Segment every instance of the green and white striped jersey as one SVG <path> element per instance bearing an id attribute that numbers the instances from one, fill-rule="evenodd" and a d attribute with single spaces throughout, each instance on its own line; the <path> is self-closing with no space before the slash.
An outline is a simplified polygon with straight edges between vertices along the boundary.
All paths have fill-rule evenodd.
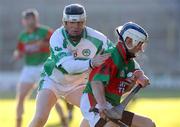
<path id="1" fill-rule="evenodd" d="M 68 85 L 73 84 L 73 85 L 85 83 L 87 76 L 87 75 L 89 68 L 89 59 L 93 58 L 96 55 L 103 49 L 108 49 L 113 47 L 113 44 L 106 36 L 99 32 L 91 28 L 87 27 L 86 26 L 84 30 L 83 31 L 82 37 L 79 42 L 75 43 L 73 43 L 73 42 L 67 33 L 64 27 L 62 26 L 53 33 L 50 40 L 50 46 L 51 54 L 49 58 L 47 60 L 44 65 L 44 72 L 41 74 L 48 76 L 56 82 L 61 84 L 64 85 Z M 62 66 L 68 61 L 71 61 L 66 68 Z"/>

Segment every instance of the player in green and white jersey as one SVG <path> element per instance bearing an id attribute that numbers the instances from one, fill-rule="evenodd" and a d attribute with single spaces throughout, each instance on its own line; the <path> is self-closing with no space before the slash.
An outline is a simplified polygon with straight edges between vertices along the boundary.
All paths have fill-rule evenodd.
<path id="1" fill-rule="evenodd" d="M 42 74 L 41 80 L 39 84 L 39 90 L 37 98 L 37 104 L 35 116 L 30 124 L 30 127 L 42 127 L 46 122 L 50 111 L 52 107 L 56 102 L 58 98 L 63 97 L 67 101 L 74 105 L 79 107 L 80 103 L 80 98 L 86 82 L 88 73 L 92 68 L 98 66 L 104 62 L 105 60 L 109 58 L 110 54 L 105 54 L 101 55 L 102 50 L 110 48 L 113 46 L 107 37 L 101 33 L 91 28 L 86 26 L 86 14 L 85 10 L 83 6 L 78 4 L 72 4 L 64 7 L 63 18 L 63 25 L 54 32 L 50 39 L 50 45 L 51 55 L 47 60 L 44 65 L 44 70 Z M 81 126 L 87 126 L 82 124 Z"/>

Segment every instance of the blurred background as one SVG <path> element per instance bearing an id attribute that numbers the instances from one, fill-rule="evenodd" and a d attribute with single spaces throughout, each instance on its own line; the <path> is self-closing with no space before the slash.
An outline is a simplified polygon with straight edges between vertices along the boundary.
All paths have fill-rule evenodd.
<path id="1" fill-rule="evenodd" d="M 85 6 L 87 13 L 87 25 L 102 32 L 106 35 L 113 41 L 117 41 L 114 31 L 116 27 L 123 24 L 128 21 L 132 21 L 144 27 L 149 34 L 149 43 L 146 49 L 145 54 L 139 57 L 138 60 L 145 72 L 151 79 L 151 86 L 142 91 L 135 101 L 130 105 L 129 110 L 151 117 L 156 122 L 158 127 L 180 127 L 180 123 L 177 118 L 180 118 L 180 38 L 180 0 L 0 0 L 0 127 L 13 127 L 15 119 L 15 94 L 16 86 L 23 63 L 22 61 L 12 63 L 12 55 L 17 43 L 17 37 L 23 29 L 21 22 L 21 12 L 28 8 L 35 8 L 39 11 L 40 17 L 40 22 L 53 28 L 56 29 L 61 26 L 62 13 L 64 6 L 73 3 L 79 3 Z M 35 104 L 33 97 L 37 94 L 35 90 L 33 96 L 26 104 L 27 111 L 25 113 L 25 120 L 22 124 L 26 127 L 28 122 L 31 120 Z M 75 109 L 74 116 L 78 115 L 79 117 L 74 118 L 71 123 L 71 127 L 78 127 L 81 119 L 81 115 L 79 109 Z M 53 112 L 49 119 L 47 126 L 55 127 L 58 122 L 57 114 Z"/>

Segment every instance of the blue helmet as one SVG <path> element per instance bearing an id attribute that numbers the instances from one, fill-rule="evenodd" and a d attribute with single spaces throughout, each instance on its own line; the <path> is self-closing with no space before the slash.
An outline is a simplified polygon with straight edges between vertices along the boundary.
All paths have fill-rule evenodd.
<path id="1" fill-rule="evenodd" d="M 127 37 L 128 37 L 132 39 L 133 46 L 135 46 L 140 42 L 142 42 L 147 43 L 148 41 L 148 34 L 142 27 L 137 24 L 132 22 L 127 22 L 129 23 L 126 23 L 122 26 L 117 27 L 116 31 L 121 39 L 123 39 L 124 43 Z M 127 46 L 126 44 L 127 48 L 130 48 Z"/>
<path id="2" fill-rule="evenodd" d="M 82 5 L 78 4 L 72 4 L 65 6 L 63 13 L 63 20 L 62 18 L 63 22 L 68 21 L 74 22 L 85 21 L 86 19 L 86 13 L 85 9 Z"/>

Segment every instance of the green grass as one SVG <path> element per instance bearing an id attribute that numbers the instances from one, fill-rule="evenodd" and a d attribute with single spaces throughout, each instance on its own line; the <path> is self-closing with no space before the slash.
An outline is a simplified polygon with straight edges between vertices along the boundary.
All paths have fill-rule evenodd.
<path id="1" fill-rule="evenodd" d="M 146 89 L 142 89 L 138 95 L 138 99 L 137 99 L 132 103 L 130 103 L 128 110 L 147 116 L 151 118 L 156 122 L 157 126 L 158 127 L 180 127 L 180 121 L 179 123 L 180 113 L 180 94 L 179 89 L 153 89 L 150 88 Z M 13 92 L 0 92 L 0 127 L 15 127 L 15 117 L 16 101 L 14 100 L 15 92 L 11 91 Z M 36 92 L 34 91 L 32 97 L 31 95 L 31 99 L 27 100 L 25 104 L 25 111 L 24 115 L 23 126 L 21 127 L 27 127 L 29 122 L 30 122 L 35 111 L 35 100 L 33 99 L 35 96 Z M 61 127 L 59 118 L 55 109 L 52 109 L 52 111 L 45 127 Z M 70 127 L 79 127 L 80 122 L 82 118 L 82 116 L 78 108 L 75 108 L 74 113 L 73 111 L 74 117 L 74 118 L 70 124 Z M 60 100 L 61 103 L 65 112 L 66 114 L 67 112 L 66 108 L 64 104 L 61 100 Z"/>
<path id="2" fill-rule="evenodd" d="M 180 98 L 180 92 L 179 88 L 175 89 L 176 88 L 172 88 L 170 89 L 171 88 L 167 88 L 161 89 L 163 88 L 159 89 L 161 88 L 157 89 L 159 88 L 145 88 L 141 90 L 138 94 L 138 96 L 146 98 Z"/>
<path id="3" fill-rule="evenodd" d="M 15 112 L 16 106 L 16 101 L 11 99 L 6 99 L 8 100 L 2 99 L 4 100 L 0 100 L 0 127 L 15 127 L 15 116 L 16 110 Z M 33 115 L 35 111 L 35 100 L 29 99 L 25 104 L 25 111 L 24 115 L 23 126 L 21 127 L 27 127 L 32 118 Z M 60 127 L 60 121 L 56 111 L 54 110 L 56 109 L 52 109 L 52 111 L 49 117 L 48 123 L 47 123 L 46 127 Z M 70 125 L 72 126 L 70 127 L 76 127 L 72 125 L 74 125 L 78 126 L 82 117 L 80 112 L 78 108 L 75 108 L 74 112 L 73 113 L 76 118 L 79 118 L 77 119 L 73 119 Z M 61 103 L 65 112 L 67 113 L 64 103 Z"/>
<path id="4" fill-rule="evenodd" d="M 162 89 L 154 88 L 144 88 L 146 89 L 142 89 L 138 94 L 139 97 L 152 98 L 180 98 L 180 92 L 179 88 L 175 89 L 176 88 L 171 89 L 173 88 L 170 89 L 166 88 Z M 0 99 L 14 99 L 15 97 L 15 91 L 8 92 L 6 91 L 0 91 Z M 37 92 L 36 90 L 33 90 L 31 97 L 32 98 L 34 98 L 36 96 Z"/>
<path id="5" fill-rule="evenodd" d="M 180 113 L 180 99 L 178 98 L 167 98 L 169 99 L 163 98 L 139 98 L 139 99 L 135 101 L 136 102 L 130 104 L 129 110 L 133 111 L 139 114 L 145 115 L 151 118 L 156 122 L 157 126 L 158 127 L 180 127 L 180 121 L 179 123 Z M 13 127 L 15 123 L 15 107 L 16 103 L 15 100 L 9 99 L 5 100 L 5 99 L 1 100 L 0 101 L 0 127 Z M 32 118 L 33 114 L 35 110 L 35 101 L 33 100 L 28 100 L 25 105 L 25 112 L 24 116 L 23 127 L 27 127 L 28 124 Z M 47 125 L 46 123 L 46 127 L 60 127 L 59 123 L 59 119 L 57 114 L 55 110 L 53 109 L 50 116 Z M 82 116 L 78 108 L 75 108 L 74 113 L 74 118 L 72 122 L 70 123 L 70 127 L 79 127 L 80 122 L 82 118 Z M 66 112 L 66 110 L 63 102 L 62 104 L 65 112 Z"/>

